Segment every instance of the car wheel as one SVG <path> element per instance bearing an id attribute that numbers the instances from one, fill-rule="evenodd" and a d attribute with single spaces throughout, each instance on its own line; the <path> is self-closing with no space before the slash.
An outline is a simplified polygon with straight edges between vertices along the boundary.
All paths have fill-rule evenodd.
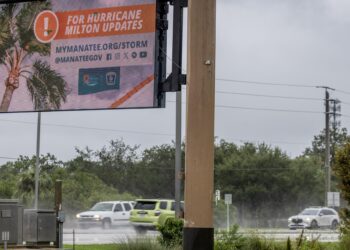
<path id="1" fill-rule="evenodd" d="M 331 229 L 336 230 L 338 226 L 338 221 L 337 220 L 333 220 L 332 224 L 331 225 Z"/>
<path id="2" fill-rule="evenodd" d="M 138 235 L 139 234 L 145 234 L 147 231 L 147 229 L 143 227 L 139 226 L 134 226 L 134 228 Z"/>
<path id="3" fill-rule="evenodd" d="M 318 224 L 317 221 L 313 220 L 311 223 L 310 227 L 311 229 L 315 229 L 318 228 Z"/>
<path id="4" fill-rule="evenodd" d="M 108 217 L 106 220 L 105 218 L 102 222 L 102 228 L 105 229 L 110 229 L 111 227 L 111 221 Z"/>

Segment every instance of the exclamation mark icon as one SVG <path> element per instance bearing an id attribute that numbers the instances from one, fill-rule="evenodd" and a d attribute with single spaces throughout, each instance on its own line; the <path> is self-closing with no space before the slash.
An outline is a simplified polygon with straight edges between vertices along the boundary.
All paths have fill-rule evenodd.
<path id="1" fill-rule="evenodd" d="M 50 18 L 46 17 L 44 19 L 44 35 L 45 37 L 49 36 L 49 31 L 48 33 L 49 25 L 49 19 Z"/>

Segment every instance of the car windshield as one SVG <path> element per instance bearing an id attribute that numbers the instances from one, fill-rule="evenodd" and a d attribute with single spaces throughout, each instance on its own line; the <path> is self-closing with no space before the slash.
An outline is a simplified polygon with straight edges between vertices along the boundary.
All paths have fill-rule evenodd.
<path id="1" fill-rule="evenodd" d="M 154 210 L 156 205 L 156 201 L 137 201 L 136 206 L 135 204 L 134 209 L 143 210 Z"/>
<path id="2" fill-rule="evenodd" d="M 97 204 L 93 206 L 90 210 L 91 211 L 111 211 L 113 207 L 113 203 L 97 203 Z"/>
<path id="3" fill-rule="evenodd" d="M 319 210 L 317 209 L 307 209 L 303 210 L 300 214 L 301 215 L 317 215 L 317 214 Z"/>

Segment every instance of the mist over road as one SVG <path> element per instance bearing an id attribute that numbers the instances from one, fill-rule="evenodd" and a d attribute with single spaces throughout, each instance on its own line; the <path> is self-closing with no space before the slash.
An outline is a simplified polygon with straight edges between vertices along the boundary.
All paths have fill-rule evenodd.
<path id="1" fill-rule="evenodd" d="M 82 229 L 77 226 L 72 226 L 64 227 L 63 233 L 64 233 L 63 237 L 64 244 L 68 244 L 73 245 L 73 230 L 75 235 L 75 244 L 79 245 L 90 244 L 111 244 L 116 243 L 125 242 L 129 239 L 135 239 L 138 237 L 155 237 L 160 234 L 156 231 L 149 230 L 146 234 L 138 235 L 132 226 L 129 222 L 122 222 L 114 226 L 110 229 L 103 229 L 100 227 L 93 227 L 86 229 Z"/>

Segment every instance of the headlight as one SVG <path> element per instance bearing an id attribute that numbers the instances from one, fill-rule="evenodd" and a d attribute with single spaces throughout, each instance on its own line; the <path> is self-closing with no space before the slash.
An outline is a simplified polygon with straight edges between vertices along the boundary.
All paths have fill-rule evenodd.
<path id="1" fill-rule="evenodd" d="M 76 217 L 77 218 L 79 219 L 80 218 L 80 214 L 77 214 Z"/>
<path id="2" fill-rule="evenodd" d="M 291 222 L 293 220 L 290 218 L 288 218 L 288 222 Z"/>
<path id="3" fill-rule="evenodd" d="M 100 219 L 102 217 L 99 215 L 94 215 L 93 218 L 96 219 Z"/>
<path id="4" fill-rule="evenodd" d="M 311 221 L 311 218 L 308 217 L 304 219 L 306 220 L 304 221 L 309 221 L 307 222 Z"/>

